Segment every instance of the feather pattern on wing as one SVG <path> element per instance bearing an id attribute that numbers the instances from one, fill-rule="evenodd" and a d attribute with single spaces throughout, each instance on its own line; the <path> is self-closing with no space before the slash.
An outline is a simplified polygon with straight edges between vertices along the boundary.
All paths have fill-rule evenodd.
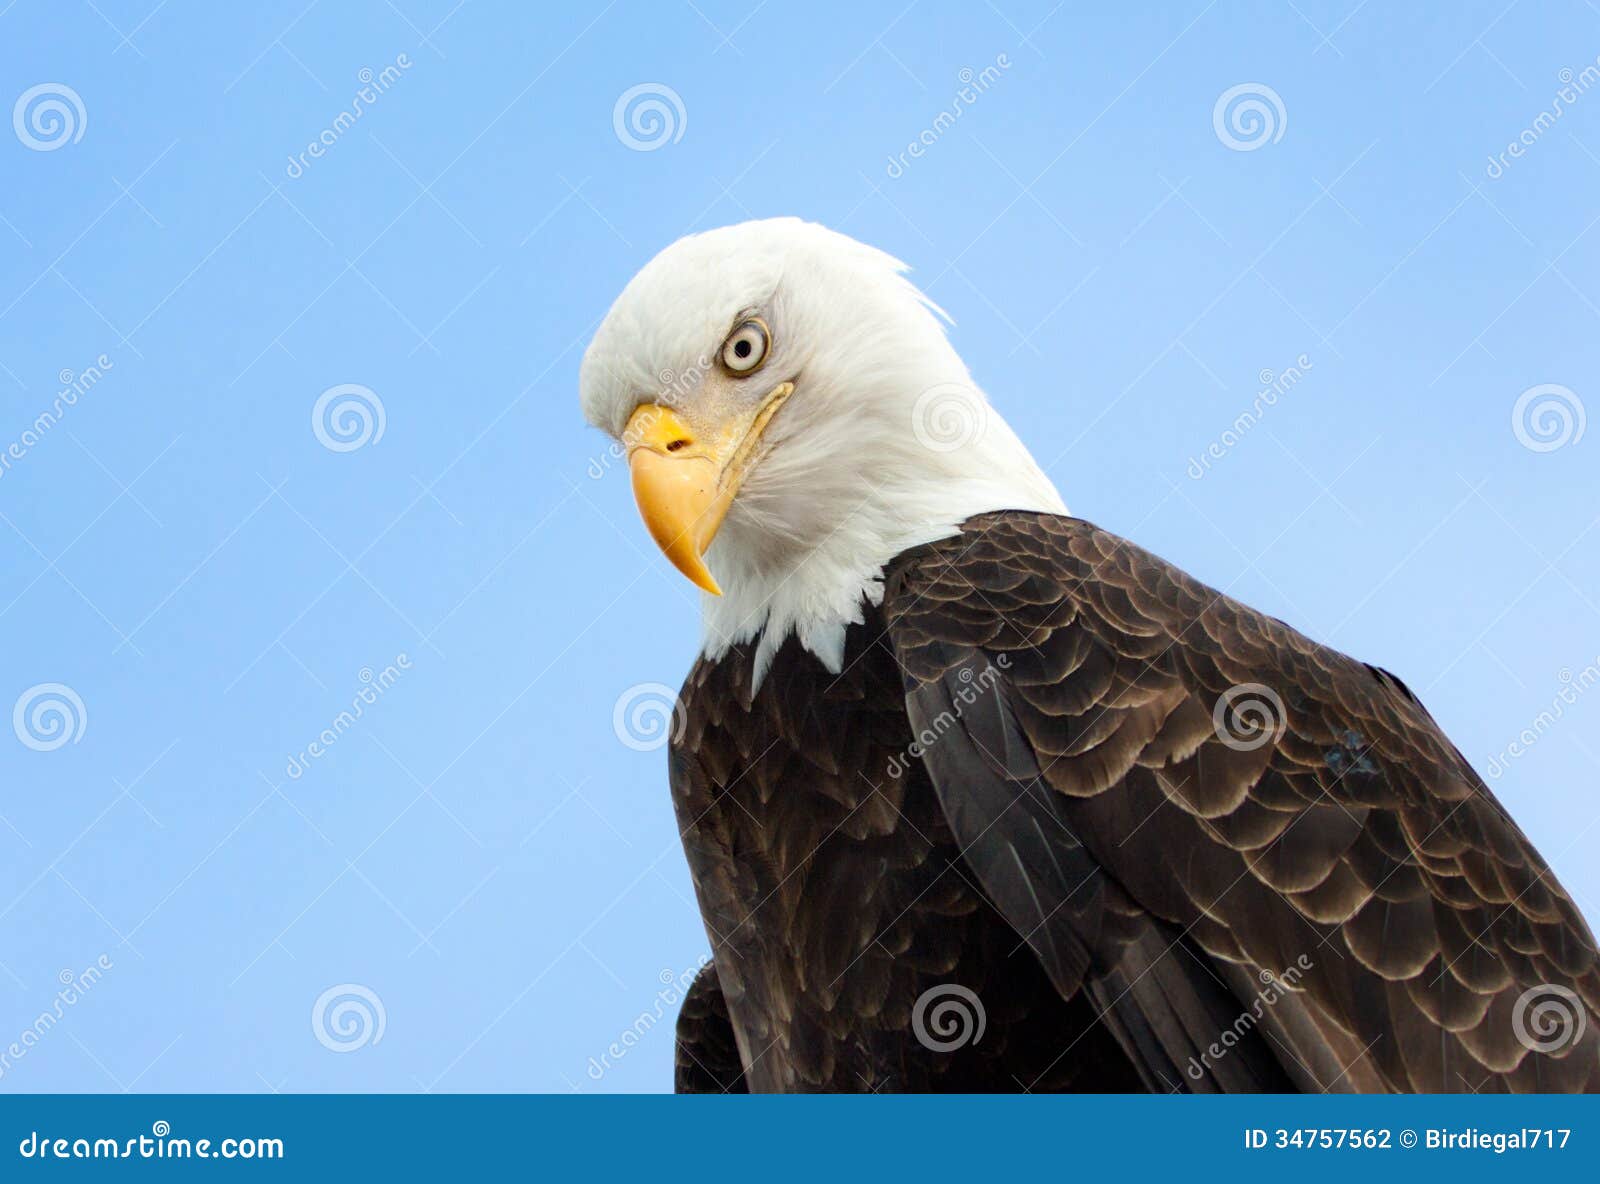
<path id="1" fill-rule="evenodd" d="M 1600 1090 L 1600 972 L 1592 933 L 1543 860 L 1411 692 L 1394 676 L 1341 655 L 1203 585 L 1131 544 L 1075 518 L 1003 512 L 970 520 L 961 535 L 910 552 L 893 565 L 883 606 L 915 721 L 950 710 L 951 689 L 998 669 L 993 688 L 929 749 L 928 761 L 965 856 L 1010 922 L 1025 930 L 1037 910 L 1027 896 L 1066 901 L 1032 941 L 1049 970 L 1065 937 L 1102 926 L 1074 909 L 1060 871 L 1036 859 L 1023 870 L 983 872 L 1017 836 L 1038 833 L 1038 792 L 1048 787 L 1058 849 L 1070 852 L 1141 916 L 1182 936 L 1215 971 L 1241 984 L 1293 977 L 1273 1006 L 1272 1041 L 1287 1071 L 1327 1088 L 1445 1091 Z M 961 824 L 974 803 L 1010 791 L 1018 803 L 987 828 Z M 1023 894 L 1016 876 L 1044 881 Z"/>

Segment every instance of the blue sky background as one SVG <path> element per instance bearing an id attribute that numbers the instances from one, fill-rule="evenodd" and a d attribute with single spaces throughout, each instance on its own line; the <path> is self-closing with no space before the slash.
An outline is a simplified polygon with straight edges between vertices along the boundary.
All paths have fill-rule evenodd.
<path id="1" fill-rule="evenodd" d="M 1511 417 L 1522 391 L 1557 383 L 1566 407 L 1600 410 L 1600 85 L 1492 178 L 1490 164 L 1600 52 L 1600 8 L 1588 2 L 1459 4 L 1398 13 L 1353 1 L 1145 6 L 668 3 L 565 10 L 485 3 L 218 5 L 17 0 L 0 11 L 0 118 L 34 85 L 62 83 L 83 105 L 65 142 L 37 151 L 0 123 L 0 450 L 103 354 L 103 378 L 0 475 L 0 717 L 40 683 L 72 687 L 88 716 L 73 742 L 42 752 L 0 727 L 0 1048 L 53 1006 L 61 972 L 112 966 L 0 1080 L 0 1090 L 657 1090 L 670 1085 L 670 1017 L 597 1077 L 592 1065 L 707 949 L 672 822 L 663 755 L 619 742 L 613 707 L 635 683 L 678 684 L 697 647 L 694 591 L 648 545 L 618 465 L 590 476 L 606 445 L 576 409 L 578 358 L 609 302 L 646 258 L 683 233 L 756 216 L 800 213 L 899 254 L 956 321 L 957 347 L 1078 512 L 1410 683 L 1481 771 L 1600 654 L 1600 426 L 1547 452 L 1520 444 Z M 1593 919 L 1600 916 L 1599 690 L 1590 692 L 1493 784 Z M 383 436 L 349 452 L 325 448 L 311 427 L 318 396 L 344 383 L 369 388 L 384 407 Z M 612 127 L 618 96 L 644 82 L 675 92 L 674 135 L 649 152 L 630 149 Z M 313 1032 L 315 1002 L 344 983 L 380 999 L 384 1019 L 335 1056 Z M 1218 96 L 1243 83 L 1275 93 L 1274 132 L 1251 151 L 1231 150 L 1213 127 Z M 409 63 L 360 120 L 294 178 L 288 163 L 352 104 L 361 80 L 404 55 Z M 286 765 L 400 654 L 410 667 L 298 778 Z M 1198 480 L 1189 466 L 1301 354 L 1303 378 Z M 888 165 L 1000 54 L 1009 65 L 898 177 Z"/>

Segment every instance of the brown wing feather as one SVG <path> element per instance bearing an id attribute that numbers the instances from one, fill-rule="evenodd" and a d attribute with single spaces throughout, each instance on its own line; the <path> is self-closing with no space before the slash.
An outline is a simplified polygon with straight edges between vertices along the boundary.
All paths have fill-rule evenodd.
<path id="1" fill-rule="evenodd" d="M 888 1091 L 1138 1090 L 1140 1078 L 1085 998 L 1060 998 L 1039 962 L 971 883 L 922 766 L 905 757 L 909 738 L 900 672 L 882 635 L 882 618 L 871 612 L 849 632 L 843 672 L 829 672 L 791 637 L 758 690 L 752 683 L 752 647 L 735 647 L 721 659 L 699 661 L 683 688 L 683 728 L 671 746 L 671 783 L 685 850 L 714 957 L 684 1005 L 679 1050 L 699 1058 L 708 1043 L 723 1066 L 739 1065 L 749 1091 Z M 942 1047 L 917 1034 L 919 1008 L 955 984 L 982 1002 L 982 1036 L 958 1047 Z M 726 1077 L 689 1068 L 680 1064 L 679 1082 L 691 1087 Z M 739 1060 L 721 1060 L 731 1039 Z"/>
<path id="2" fill-rule="evenodd" d="M 1011 726 L 1029 745 L 1044 781 L 1058 793 L 1066 824 L 1118 889 L 1222 963 L 1275 975 L 1310 962 L 1272 1034 L 1286 1056 L 1319 1081 L 1336 1062 L 1340 1087 L 1410 1091 L 1499 1090 L 1600 1090 L 1600 963 L 1590 929 L 1543 860 L 1414 696 L 1394 677 L 1316 644 L 1287 626 L 1211 590 L 1155 557 L 1078 519 L 1008 512 L 972 519 L 962 534 L 906 554 L 892 571 L 883 606 L 912 699 L 961 665 L 1007 657 L 1001 698 Z M 991 754 L 994 769 L 1004 774 L 1016 757 Z"/>
<path id="3" fill-rule="evenodd" d="M 675 1093 L 748 1093 L 748 1088 L 741 1058 L 714 964 L 707 963 L 697 974 L 682 1004 L 676 1024 L 675 1069 Z"/>

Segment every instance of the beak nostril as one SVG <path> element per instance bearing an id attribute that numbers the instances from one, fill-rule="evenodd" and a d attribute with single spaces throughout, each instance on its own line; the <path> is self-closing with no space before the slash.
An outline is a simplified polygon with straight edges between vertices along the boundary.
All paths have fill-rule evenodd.
<path id="1" fill-rule="evenodd" d="M 691 442 L 687 439 L 683 438 L 679 438 L 671 441 L 666 445 L 667 452 L 676 452 L 687 446 Z"/>

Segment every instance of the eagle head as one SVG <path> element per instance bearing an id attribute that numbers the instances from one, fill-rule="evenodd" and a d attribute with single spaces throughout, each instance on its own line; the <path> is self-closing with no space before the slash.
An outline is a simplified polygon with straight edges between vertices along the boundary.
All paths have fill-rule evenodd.
<path id="1" fill-rule="evenodd" d="M 646 528 L 669 560 L 705 593 L 705 651 L 713 657 L 757 636 L 756 678 L 791 631 L 832 670 L 841 663 L 845 628 L 881 597 L 883 566 L 904 549 L 950 535 L 971 515 L 998 509 L 1066 511 L 1052 484 L 988 401 L 945 335 L 945 315 L 906 278 L 906 265 L 841 233 L 791 217 L 748 222 L 681 238 L 648 262 L 618 296 L 585 354 L 579 379 L 584 414 L 626 450 L 636 500 Z"/>

